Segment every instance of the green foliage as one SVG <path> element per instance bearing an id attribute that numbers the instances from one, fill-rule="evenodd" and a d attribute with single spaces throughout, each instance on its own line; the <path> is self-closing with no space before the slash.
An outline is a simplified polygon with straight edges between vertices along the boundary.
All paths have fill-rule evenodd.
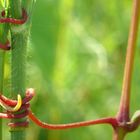
<path id="1" fill-rule="evenodd" d="M 132 4 L 130 0 L 120 1 L 122 0 L 113 0 L 115 1 L 107 0 L 87 0 L 83 1 L 79 0 L 73 1 L 75 0 L 37 0 L 33 15 L 33 19 L 31 31 L 31 38 L 29 46 L 27 63 L 28 63 L 27 71 L 28 77 L 26 87 L 33 87 L 36 91 L 36 97 L 33 99 L 31 108 L 40 119 L 46 121 L 53 123 L 63 123 L 94 119 L 107 116 L 115 116 L 119 106 L 119 101 L 121 93 L 121 88 L 125 55 L 128 35 L 128 29 L 130 21 L 131 5 Z M 88 140 L 92 139 L 96 140 L 101 139 L 106 140 L 111 139 L 112 131 L 110 127 L 104 125 L 87 127 L 64 131 L 53 131 L 43 130 L 31 123 L 30 127 L 27 134 L 27 139 L 32 140 Z M 134 110 L 139 109 L 139 103 L 138 98 L 140 98 L 139 89 L 139 70 L 140 66 L 139 59 L 140 56 L 138 47 L 136 57 L 134 75 L 132 85 L 132 98 L 131 102 L 133 115 Z M 139 133 L 137 130 L 136 132 L 127 136 L 126 140 L 139 139 Z M 4 139 L 7 139 L 7 133 L 4 131 Z"/>

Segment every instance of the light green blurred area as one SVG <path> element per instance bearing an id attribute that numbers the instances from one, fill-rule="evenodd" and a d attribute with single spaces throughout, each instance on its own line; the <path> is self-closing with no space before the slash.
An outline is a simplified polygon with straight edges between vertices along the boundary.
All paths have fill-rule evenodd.
<path id="1" fill-rule="evenodd" d="M 53 123 L 64 123 L 95 119 L 108 116 L 115 116 L 119 106 L 119 101 L 121 93 L 121 87 L 127 42 L 131 13 L 132 0 L 75 0 L 37 0 L 33 13 L 30 41 L 27 58 L 28 59 L 27 63 L 27 87 L 33 87 L 36 91 L 36 95 L 31 103 L 33 112 L 43 121 Z M 109 126 L 101 125 L 68 130 L 57 130 L 53 131 L 40 128 L 31 122 L 30 126 L 27 130 L 27 140 L 99 140 L 97 139 L 106 140 L 111 140 L 112 134 L 112 128 Z M 139 90 L 140 74 L 140 46 L 139 42 L 136 52 L 135 66 L 132 85 L 131 113 L 140 108 L 139 100 L 140 96 Z M 126 140 L 138 140 L 140 136 L 139 129 L 136 132 L 127 136 Z M 4 140 L 8 139 L 8 135 L 6 131 L 4 131 Z"/>

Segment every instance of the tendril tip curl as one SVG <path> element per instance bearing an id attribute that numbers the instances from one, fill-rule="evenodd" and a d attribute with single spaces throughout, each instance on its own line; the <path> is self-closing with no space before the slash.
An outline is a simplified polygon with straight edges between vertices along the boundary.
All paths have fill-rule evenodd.
<path id="1" fill-rule="evenodd" d="M 18 111 L 21 107 L 22 103 L 22 99 L 20 94 L 18 94 L 17 97 L 17 103 L 15 107 L 11 107 L 4 102 L 5 101 L 0 100 L 0 105 L 6 110 L 12 112 L 14 112 Z"/>

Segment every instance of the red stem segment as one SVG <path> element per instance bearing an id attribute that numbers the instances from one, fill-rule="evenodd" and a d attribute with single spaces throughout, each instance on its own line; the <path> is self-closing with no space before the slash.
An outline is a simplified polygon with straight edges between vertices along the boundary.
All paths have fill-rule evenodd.
<path id="1" fill-rule="evenodd" d="M 140 0 L 134 0 L 133 9 L 133 13 L 131 21 L 130 31 L 129 35 L 127 51 L 126 58 L 125 68 L 124 73 L 123 81 L 122 92 L 120 104 L 119 111 L 117 115 L 117 118 L 119 122 L 128 122 L 130 119 L 129 120 L 130 103 L 130 99 L 131 83 L 132 75 L 134 59 L 135 49 L 137 36 L 138 28 L 139 15 L 140 5 Z"/>
<path id="2" fill-rule="evenodd" d="M 63 129 L 76 128 L 86 126 L 101 124 L 109 124 L 113 126 L 114 127 L 118 125 L 116 118 L 110 118 L 112 117 L 108 118 L 105 118 L 94 120 L 80 122 L 65 124 L 51 124 L 45 123 L 41 121 L 37 118 L 36 118 L 34 114 L 30 111 L 28 116 L 29 116 L 30 119 L 39 126 L 43 128 L 52 129 Z"/>
<path id="3" fill-rule="evenodd" d="M 3 18 L 0 18 L 0 23 L 8 23 L 20 25 L 25 23 L 26 22 L 28 17 L 26 12 L 23 8 L 22 10 L 22 19 L 18 19 L 10 18 L 5 17 L 5 11 L 2 11 L 1 14 Z M 8 39 L 7 42 L 4 44 L 0 43 L 0 49 L 6 50 L 10 50 L 10 43 Z"/>
<path id="4" fill-rule="evenodd" d="M 6 18 L 8 17 L 5 18 L 4 15 L 5 17 L 5 12 L 4 10 L 1 14 L 3 17 L 4 18 L 0 18 L 0 23 L 6 23 L 19 24 L 24 24 L 27 20 L 28 17 L 26 12 L 23 8 L 22 11 L 22 19 Z"/>

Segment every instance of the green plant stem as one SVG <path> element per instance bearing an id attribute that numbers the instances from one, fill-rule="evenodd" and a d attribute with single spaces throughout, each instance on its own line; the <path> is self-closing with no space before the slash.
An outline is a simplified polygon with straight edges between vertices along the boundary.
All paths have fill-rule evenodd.
<path id="1" fill-rule="evenodd" d="M 0 94 L 3 94 L 3 89 L 4 75 L 4 70 L 5 56 L 5 51 L 4 50 L 0 50 Z M 0 43 L 5 44 L 7 41 L 7 37 L 9 29 L 9 24 L 5 24 L 7 23 L 0 25 L 0 32 L 1 30 L 0 39 Z M 0 140 L 2 140 L 2 119 L 0 119 Z M 0 111 L 2 112 L 2 107 L 0 107 Z"/>
<path id="2" fill-rule="evenodd" d="M 132 74 L 134 61 L 135 49 L 137 37 L 138 27 L 139 20 L 140 4 L 140 0 L 133 0 L 133 13 L 131 21 L 130 31 L 129 35 L 127 51 L 126 56 L 126 60 L 124 74 L 123 82 L 122 93 L 120 104 L 119 111 L 117 115 L 118 122 L 119 121 L 124 123 L 130 121 L 129 117 L 130 105 L 130 98 L 131 84 Z"/>
<path id="3" fill-rule="evenodd" d="M 0 93 L 4 92 L 3 91 L 3 87 L 4 73 L 4 55 L 5 55 L 4 51 L 0 50 Z M 0 140 L 2 140 L 2 119 L 0 119 Z M 0 107 L 0 112 L 2 112 L 2 107 Z"/>
<path id="4" fill-rule="evenodd" d="M 26 73 L 25 75 L 26 53 L 27 45 L 29 34 L 28 27 L 25 25 L 24 29 L 17 31 L 22 25 L 11 25 L 11 43 L 12 47 L 11 58 L 11 73 L 12 91 L 12 96 L 14 99 L 18 96 L 16 95 L 19 94 L 23 97 L 25 96 L 25 79 Z M 22 18 L 22 4 L 21 0 L 10 0 L 9 7 L 10 5 L 10 12 L 12 17 L 17 19 Z M 25 128 L 20 129 L 18 128 L 17 128 L 13 130 L 12 128 L 11 133 L 11 140 L 25 140 Z M 20 120 L 15 120 L 18 121 L 23 121 L 23 119 L 19 119 Z M 13 122 L 15 122 L 14 118 L 12 121 Z M 16 32 L 14 28 L 18 28 L 16 30 Z M 26 119 L 26 118 L 24 119 L 25 121 Z"/>
<path id="5" fill-rule="evenodd" d="M 12 61 L 11 65 L 12 63 L 11 71 L 12 75 L 11 73 L 12 90 L 12 97 L 15 98 L 17 97 L 17 94 L 20 94 L 23 98 L 25 94 L 25 66 L 26 56 L 25 58 L 26 54 L 26 49 L 27 41 L 26 43 L 24 39 L 25 39 L 28 37 L 24 34 L 26 33 L 23 33 L 19 34 L 21 33 L 16 34 L 12 33 L 12 49 L 13 47 L 12 54 L 12 60 L 10 61 Z M 23 129 L 15 131 L 11 131 L 11 140 L 23 140 L 25 139 L 24 135 L 25 137 L 25 130 Z M 21 121 L 20 119 L 17 121 Z M 16 120 L 12 120 L 13 122 Z"/>

